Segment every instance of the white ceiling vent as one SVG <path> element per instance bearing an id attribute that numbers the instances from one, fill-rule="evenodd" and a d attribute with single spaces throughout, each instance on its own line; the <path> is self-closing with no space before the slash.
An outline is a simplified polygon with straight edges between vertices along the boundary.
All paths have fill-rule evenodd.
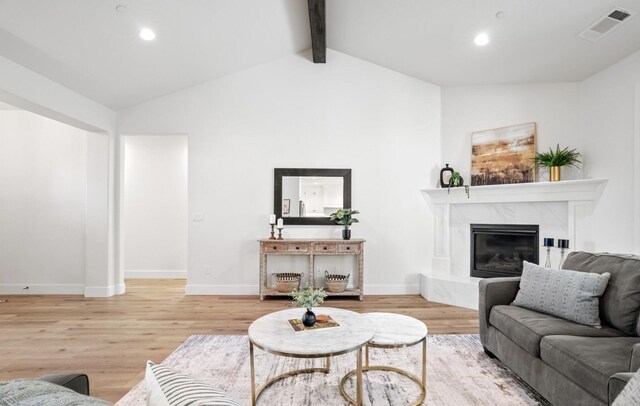
<path id="1" fill-rule="evenodd" d="M 605 15 L 597 20 L 585 30 L 578 34 L 579 37 L 594 42 L 600 39 L 605 35 L 611 32 L 629 18 L 636 14 L 635 12 L 617 7 L 610 11 Z"/>

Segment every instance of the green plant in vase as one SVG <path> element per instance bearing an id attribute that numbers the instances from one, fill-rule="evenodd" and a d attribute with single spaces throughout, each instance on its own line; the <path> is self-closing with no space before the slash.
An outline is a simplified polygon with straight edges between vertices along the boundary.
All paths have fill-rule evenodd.
<path id="1" fill-rule="evenodd" d="M 345 208 L 343 208 L 331 214 L 331 220 L 337 224 L 345 226 L 342 232 L 342 238 L 348 241 L 351 237 L 351 231 L 349 228 L 353 223 L 357 223 L 360 221 L 354 217 L 355 214 L 359 214 L 359 211 Z"/>
<path id="2" fill-rule="evenodd" d="M 462 177 L 459 172 L 455 171 L 451 174 L 451 176 L 448 183 L 448 194 L 450 194 L 450 191 L 452 187 L 459 187 L 463 186 L 465 189 L 465 193 L 466 191 L 467 198 L 469 198 L 469 185 L 464 184 L 464 181 Z"/>
<path id="3" fill-rule="evenodd" d="M 568 146 L 561 150 L 558 143 L 555 151 L 551 148 L 549 148 L 549 152 L 541 152 L 536 154 L 533 159 L 534 163 L 537 167 L 544 167 L 549 168 L 550 176 L 550 181 L 560 181 L 561 177 L 561 167 L 566 166 L 572 166 L 577 168 L 579 163 L 581 165 L 581 154 L 574 149 L 569 150 Z"/>
<path id="4" fill-rule="evenodd" d="M 305 326 L 310 327 L 314 325 L 316 321 L 316 317 L 312 310 L 313 307 L 316 307 L 323 303 L 327 295 L 322 288 L 314 289 L 307 283 L 307 287 L 302 289 L 294 289 L 290 294 L 293 300 L 293 306 L 307 309 L 302 318 L 302 322 Z"/>

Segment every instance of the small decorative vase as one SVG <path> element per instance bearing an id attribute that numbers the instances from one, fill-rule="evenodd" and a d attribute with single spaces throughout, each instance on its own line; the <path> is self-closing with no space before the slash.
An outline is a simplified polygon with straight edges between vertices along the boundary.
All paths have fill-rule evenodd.
<path id="1" fill-rule="evenodd" d="M 550 174 L 550 181 L 553 182 L 560 181 L 561 179 L 561 167 L 559 166 L 553 166 L 549 168 Z"/>
<path id="2" fill-rule="evenodd" d="M 454 171 L 453 168 L 449 167 L 449 164 L 445 164 L 445 168 L 442 168 L 440 172 L 440 184 L 442 188 L 446 188 L 449 184 L 449 180 L 451 176 Z"/>
<path id="3" fill-rule="evenodd" d="M 345 240 L 350 240 L 351 236 L 351 230 L 347 227 L 345 227 L 342 231 L 342 238 Z"/>
<path id="4" fill-rule="evenodd" d="M 316 315 L 310 310 L 312 309 L 307 309 L 302 318 L 302 322 L 304 326 L 308 327 L 312 327 L 316 322 Z"/>

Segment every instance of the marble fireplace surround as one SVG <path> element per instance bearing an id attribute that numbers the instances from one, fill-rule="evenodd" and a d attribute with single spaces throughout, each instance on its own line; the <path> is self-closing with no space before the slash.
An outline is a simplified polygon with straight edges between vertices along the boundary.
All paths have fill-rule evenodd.
<path id="1" fill-rule="evenodd" d="M 434 215 L 433 259 L 431 265 L 420 277 L 421 295 L 427 300 L 475 309 L 478 307 L 478 283 L 480 278 L 470 277 L 470 224 L 538 224 L 540 228 L 540 242 L 545 237 L 570 239 L 570 249 L 589 249 L 590 234 L 589 216 L 607 184 L 607 179 L 587 179 L 555 182 L 540 182 L 520 184 L 480 186 L 470 187 L 469 199 L 462 188 L 451 189 L 450 193 L 444 188 L 421 190 Z M 558 249 L 552 249 L 552 266 L 557 266 L 560 254 Z M 540 246 L 540 261 L 544 263 L 547 251 Z"/>

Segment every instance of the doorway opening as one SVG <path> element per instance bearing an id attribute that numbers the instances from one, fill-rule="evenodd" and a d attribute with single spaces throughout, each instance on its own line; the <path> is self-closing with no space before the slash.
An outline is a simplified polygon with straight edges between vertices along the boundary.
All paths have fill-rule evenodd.
<path id="1" fill-rule="evenodd" d="M 120 230 L 122 255 L 121 266 L 124 272 L 125 284 L 127 279 L 187 279 L 188 185 L 188 143 L 186 135 L 123 135 L 121 139 L 121 211 Z"/>

